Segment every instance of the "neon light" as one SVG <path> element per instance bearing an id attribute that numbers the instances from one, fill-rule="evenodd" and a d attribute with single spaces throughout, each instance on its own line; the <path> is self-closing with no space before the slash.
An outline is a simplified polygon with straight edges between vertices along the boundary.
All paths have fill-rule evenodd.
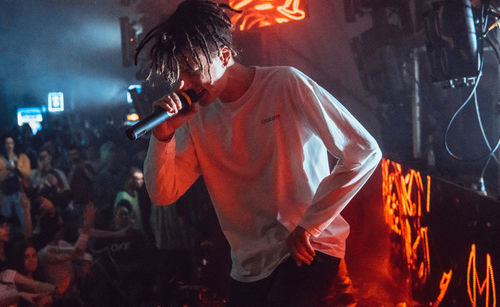
<path id="1" fill-rule="evenodd" d="M 481 286 L 477 272 L 476 261 L 476 248 L 475 244 L 471 244 L 471 251 L 469 257 L 467 272 L 467 290 L 472 306 L 475 307 L 477 303 L 476 290 L 479 289 L 479 295 L 482 295 L 485 291 L 485 306 L 489 307 L 490 295 L 490 287 L 492 291 L 492 306 L 495 307 L 496 305 L 496 291 L 494 279 L 493 268 L 491 262 L 491 257 L 489 253 L 486 254 L 486 276 Z M 471 291 L 471 285 L 474 288 Z M 472 276 L 472 282 L 471 279 L 471 274 Z"/>
<path id="2" fill-rule="evenodd" d="M 427 176 L 427 185 L 428 189 L 427 189 L 426 206 L 426 212 L 429 213 L 430 211 L 430 195 L 431 177 L 429 176 Z"/>
<path id="3" fill-rule="evenodd" d="M 64 96 L 62 92 L 52 92 L 48 93 L 48 108 L 49 112 L 59 112 L 64 111 Z"/>
<path id="4" fill-rule="evenodd" d="M 428 227 L 421 226 L 422 210 L 422 195 L 426 194 L 426 206 L 425 211 L 430 212 L 426 209 L 430 207 L 430 179 L 427 180 L 427 189 L 426 193 L 423 183 L 422 178 L 420 173 L 411 169 L 405 174 L 403 174 L 401 165 L 383 158 L 382 163 L 382 174 L 383 178 L 382 189 L 385 217 L 386 222 L 394 232 L 402 238 L 402 242 L 403 254 L 410 271 L 415 272 L 414 276 L 419 277 L 417 283 L 422 285 L 426 283 L 430 275 L 430 259 L 428 237 Z"/>
<path id="5" fill-rule="evenodd" d="M 411 282 L 417 287 L 424 286 L 429 279 L 431 273 L 428 234 L 429 228 L 422 225 L 422 218 L 425 214 L 430 212 L 431 176 L 426 177 L 426 186 L 424 186 L 420 173 L 410 169 L 404 175 L 401 165 L 386 159 L 382 159 L 382 192 L 385 220 L 393 232 L 401 237 L 401 248 L 408 267 L 414 277 Z M 476 246 L 472 243 L 467 270 L 467 292 L 472 306 L 476 307 L 478 303 L 478 295 L 484 297 L 485 307 L 496 306 L 496 290 L 490 253 L 486 253 L 486 278 L 480 283 L 476 267 Z M 454 271 L 443 272 L 439 285 L 440 291 L 434 302 L 429 302 L 430 306 L 436 307 L 440 305 L 447 291 Z M 425 205 L 422 198 L 425 192 Z"/>
<path id="6" fill-rule="evenodd" d="M 300 0 L 287 0 L 285 4 L 282 6 L 277 7 L 277 10 L 283 14 L 284 15 L 293 20 L 300 20 L 305 18 L 305 13 L 304 11 L 299 9 L 299 6 Z M 291 10 L 290 8 L 291 5 Z"/>
<path id="7" fill-rule="evenodd" d="M 22 125 L 27 124 L 29 125 L 31 129 L 33 134 L 35 134 L 40 130 L 42 129 L 41 122 L 43 121 L 42 112 L 40 108 L 36 107 L 30 107 L 28 108 L 18 108 L 17 111 L 17 118 L 18 126 L 24 126 Z"/>
<path id="8" fill-rule="evenodd" d="M 254 6 L 254 9 L 257 10 L 269 10 L 274 8 L 274 6 L 270 3 L 265 3 L 263 4 L 259 4 Z"/>
<path id="9" fill-rule="evenodd" d="M 231 18 L 232 23 L 241 31 L 273 25 L 292 21 L 296 21 L 305 19 L 306 13 L 303 8 L 303 0 L 229 0 L 229 5 L 237 10 L 242 10 L 243 14 L 234 14 Z"/>
<path id="10" fill-rule="evenodd" d="M 230 0 L 229 5 L 232 7 L 237 10 L 240 10 L 245 6 L 253 2 L 253 0 L 244 0 L 238 3 L 232 2 Z"/>
<path id="11" fill-rule="evenodd" d="M 453 270 L 449 270 L 448 273 L 443 272 L 442 279 L 441 277 L 439 288 L 440 286 L 440 292 L 436 300 L 432 305 L 434 307 L 438 307 L 441 302 L 443 299 L 447 291 L 452 276 Z"/>

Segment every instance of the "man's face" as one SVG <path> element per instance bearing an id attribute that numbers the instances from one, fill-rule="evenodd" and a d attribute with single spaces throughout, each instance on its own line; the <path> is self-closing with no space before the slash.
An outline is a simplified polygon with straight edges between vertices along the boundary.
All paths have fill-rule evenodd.
<path id="1" fill-rule="evenodd" d="M 38 156 L 38 161 L 40 168 L 45 169 L 46 169 L 50 168 L 51 162 L 51 157 L 49 153 L 46 151 L 44 150 L 40 152 Z"/>
<path id="2" fill-rule="evenodd" d="M 133 175 L 134 186 L 137 188 L 141 188 L 143 186 L 144 182 L 144 176 L 142 172 L 134 172 Z"/>
<path id="3" fill-rule="evenodd" d="M 114 221 L 116 229 L 122 229 L 128 226 L 130 222 L 130 214 L 128 210 L 124 207 L 120 206 L 121 207 L 116 208 L 114 214 Z"/>
<path id="4" fill-rule="evenodd" d="M 15 143 L 13 139 L 14 138 L 8 137 L 5 140 L 5 148 L 6 152 L 10 152 L 14 150 L 15 144 Z"/>
<path id="5" fill-rule="evenodd" d="M 200 49 L 198 52 L 198 56 L 201 63 L 197 63 L 193 55 L 186 53 L 186 60 L 181 56 L 179 56 L 180 74 L 180 80 L 184 81 L 183 91 L 192 90 L 199 96 L 198 103 L 203 106 L 206 106 L 212 103 L 222 92 L 225 88 L 226 82 L 224 78 L 224 74 L 226 70 L 226 64 L 222 55 L 215 54 L 211 55 L 211 64 Z"/>
<path id="6" fill-rule="evenodd" d="M 24 255 L 24 268 L 26 272 L 33 272 L 37 269 L 38 263 L 38 259 L 36 250 L 32 247 L 30 246 L 25 250 Z"/>

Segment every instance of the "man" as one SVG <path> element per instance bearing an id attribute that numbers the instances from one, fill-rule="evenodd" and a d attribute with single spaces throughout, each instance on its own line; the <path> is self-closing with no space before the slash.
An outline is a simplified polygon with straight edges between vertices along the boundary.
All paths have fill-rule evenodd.
<path id="1" fill-rule="evenodd" d="M 144 233 L 142 214 L 139 202 L 138 191 L 144 184 L 144 177 L 143 172 L 139 169 L 135 167 L 130 167 L 129 171 L 129 175 L 125 182 L 123 189 L 117 193 L 114 202 L 114 208 L 116 208 L 119 202 L 124 201 L 131 206 L 131 211 L 130 213 L 135 224 L 135 228 Z"/>
<path id="2" fill-rule="evenodd" d="M 135 222 L 132 216 L 134 212 L 132 207 L 126 199 L 123 199 L 114 205 L 113 216 L 113 221 L 109 231 L 112 231 L 106 236 L 100 236 L 95 239 L 92 251 L 95 255 L 99 255 L 98 261 L 105 269 L 107 273 L 115 280 L 117 280 L 121 290 L 128 302 L 124 303 L 120 301 L 121 297 L 116 300 L 115 305 L 124 306 L 141 306 L 140 302 L 144 300 L 146 291 L 151 284 L 147 277 L 152 275 L 152 249 L 149 245 L 144 234 L 132 226 Z"/>
<path id="3" fill-rule="evenodd" d="M 330 94 L 301 72 L 291 67 L 247 67 L 235 61 L 231 36 L 232 24 L 221 6 L 209 1 L 189 0 L 182 3 L 170 18 L 148 33 L 139 48 L 139 52 L 150 40 L 154 41 L 151 51 L 152 69 L 164 75 L 169 82 L 178 82 L 177 91 L 154 102 L 153 106 L 176 114 L 181 108 L 180 91 L 193 90 L 200 99 L 187 113 L 178 115 L 154 128 L 145 164 L 145 181 L 153 203 L 170 204 L 183 194 L 199 176 L 203 176 L 224 233 L 231 247 L 232 261 L 230 294 L 229 301 L 232 306 L 321 306 L 326 304 L 329 291 L 337 272 L 339 260 L 344 254 L 349 225 L 339 214 L 373 172 L 382 156 L 377 143 L 353 116 Z M 331 175 L 328 166 L 328 152 L 339 160 Z"/>
<path id="4" fill-rule="evenodd" d="M 49 185 L 48 180 L 49 170 L 53 170 L 58 173 L 58 174 L 61 179 L 64 189 L 69 189 L 69 185 L 68 180 L 65 174 L 61 170 L 54 168 L 52 164 L 53 156 L 48 146 L 40 148 L 38 155 L 38 164 L 37 168 L 32 170 L 30 180 L 33 188 L 39 192 L 43 189 Z"/>

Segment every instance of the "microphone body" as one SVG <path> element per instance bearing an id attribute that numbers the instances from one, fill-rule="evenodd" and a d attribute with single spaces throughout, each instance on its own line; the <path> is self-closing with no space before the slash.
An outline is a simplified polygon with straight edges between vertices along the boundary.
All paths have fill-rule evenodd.
<path id="1" fill-rule="evenodd" d="M 178 113 L 174 114 L 169 113 L 163 109 L 155 111 L 151 114 L 126 130 L 127 137 L 131 140 L 135 140 L 145 134 L 152 129 L 161 123 L 170 118 L 178 114 L 182 114 L 187 112 L 190 110 L 192 103 L 196 102 L 198 98 L 194 91 L 189 90 L 187 91 L 178 93 L 182 106 Z"/>

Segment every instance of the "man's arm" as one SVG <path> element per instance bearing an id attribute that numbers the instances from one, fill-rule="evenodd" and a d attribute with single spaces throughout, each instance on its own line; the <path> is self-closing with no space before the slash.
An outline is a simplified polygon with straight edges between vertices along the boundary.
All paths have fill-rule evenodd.
<path id="1" fill-rule="evenodd" d="M 320 137 L 330 154 L 337 158 L 338 162 L 332 173 L 323 179 L 317 189 L 311 204 L 304 214 L 298 226 L 291 234 L 287 241 L 289 247 L 296 260 L 307 263 L 315 256 L 309 241 L 310 236 L 319 236 L 324 229 L 338 216 L 343 209 L 365 183 L 374 171 L 382 156 L 381 152 L 376 141 L 356 119 L 329 93 L 300 72 L 297 77 L 291 83 L 297 90 L 297 94 L 303 121 L 310 127 L 316 135 Z"/>
<path id="2" fill-rule="evenodd" d="M 176 115 L 172 117 L 155 127 L 152 132 L 147 155 L 144 162 L 144 170 L 145 184 L 149 195 L 152 202 L 158 205 L 168 205 L 174 203 L 194 182 L 200 175 L 198 162 L 188 129 L 186 123 L 190 119 L 195 115 L 198 110 L 198 104 L 193 104 L 187 113 L 177 114 L 182 107 L 182 103 L 177 94 L 174 92 L 164 96 L 153 103 L 153 110 L 162 109 L 168 112 Z M 184 82 L 181 80 L 179 84 L 178 91 L 183 90 Z"/>
<path id="3" fill-rule="evenodd" d="M 146 187 L 152 202 L 158 205 L 168 205 L 173 203 L 181 196 L 182 196 L 200 175 L 197 157 L 188 131 L 184 125 L 175 132 L 175 136 L 165 142 L 158 140 L 155 136 L 151 136 L 148 152 L 144 164 L 144 173 Z"/>

